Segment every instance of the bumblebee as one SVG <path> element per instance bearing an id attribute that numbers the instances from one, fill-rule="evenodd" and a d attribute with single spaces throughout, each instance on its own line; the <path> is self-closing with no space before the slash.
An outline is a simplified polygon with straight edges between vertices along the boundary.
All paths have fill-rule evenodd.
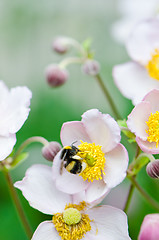
<path id="1" fill-rule="evenodd" d="M 65 167 L 67 171 L 73 174 L 77 174 L 81 173 L 84 169 L 85 167 L 85 163 L 81 160 L 84 160 L 79 156 L 77 154 L 80 150 L 72 144 L 71 146 L 65 146 L 62 150 L 60 157 L 62 161 L 60 170 L 60 174 L 62 174 L 62 170 L 64 166 Z"/>

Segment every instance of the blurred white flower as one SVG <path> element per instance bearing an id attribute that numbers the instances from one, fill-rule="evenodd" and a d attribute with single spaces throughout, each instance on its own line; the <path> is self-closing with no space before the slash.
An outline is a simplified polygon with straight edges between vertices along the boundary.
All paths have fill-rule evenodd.
<path id="1" fill-rule="evenodd" d="M 58 190 L 55 185 L 55 183 L 52 178 L 52 171 L 51 167 L 44 165 L 34 165 L 27 170 L 26 175 L 23 180 L 15 183 L 15 187 L 21 190 L 24 196 L 29 202 L 31 206 L 44 213 L 53 216 L 52 220 L 43 222 L 39 225 L 32 238 L 32 240 L 45 240 L 43 239 L 52 240 L 54 239 L 59 240 L 68 240 L 85 239 L 87 240 L 98 239 L 102 240 L 107 239 L 111 239 L 130 240 L 128 233 L 127 217 L 125 213 L 119 209 L 109 206 L 103 206 L 90 208 L 90 205 L 85 202 L 85 194 L 84 192 L 74 195 L 67 194 Z"/>
<path id="2" fill-rule="evenodd" d="M 119 89 L 123 95 L 129 99 L 131 99 L 134 105 L 138 104 L 143 98 L 147 93 L 153 89 L 159 89 L 159 18 L 153 18 L 151 19 L 147 19 L 139 23 L 131 34 L 130 38 L 128 39 L 126 47 L 129 54 L 133 61 L 118 65 L 114 67 L 113 72 L 113 76 L 116 84 Z"/>
<path id="3" fill-rule="evenodd" d="M 32 95 L 31 91 L 26 87 L 20 87 L 12 88 L 10 91 L 7 87 L 4 83 L 4 82 L 0 81 L 0 117 L 1 115 L 0 122 L 0 161 L 3 160 L 11 153 L 14 146 L 16 142 L 16 137 L 15 133 L 21 128 L 28 116 L 30 110 L 29 108 Z"/>
<path id="4" fill-rule="evenodd" d="M 129 37 L 131 32 L 137 23 L 142 20 L 146 18 L 153 17 L 157 16 L 159 13 L 159 0 L 118 0 L 117 5 L 118 10 L 121 15 L 121 19 L 117 21 L 112 25 L 112 29 L 111 30 L 112 34 L 115 39 L 116 40 L 121 43 L 125 43 L 128 38 Z"/>

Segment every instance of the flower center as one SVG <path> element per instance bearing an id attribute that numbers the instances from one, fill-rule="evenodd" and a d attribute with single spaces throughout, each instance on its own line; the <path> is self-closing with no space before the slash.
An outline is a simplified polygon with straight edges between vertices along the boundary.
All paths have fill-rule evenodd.
<path id="1" fill-rule="evenodd" d="M 101 149 L 101 146 L 97 145 L 96 147 L 95 143 L 89 143 L 80 141 L 83 142 L 78 146 L 79 152 L 76 154 L 79 155 L 81 157 L 86 164 L 87 166 L 80 174 L 83 178 L 85 180 L 92 181 L 102 179 L 102 173 L 105 174 L 104 172 L 105 160 L 104 154 Z"/>
<path id="2" fill-rule="evenodd" d="M 63 213 L 63 219 L 65 223 L 69 225 L 73 225 L 79 223 L 81 219 L 81 215 L 80 211 L 79 211 L 75 208 L 70 208 L 66 209 Z"/>
<path id="3" fill-rule="evenodd" d="M 148 133 L 148 138 L 146 139 L 150 142 L 156 142 L 156 148 L 158 147 L 159 139 L 159 113 L 157 110 L 153 115 L 151 112 L 151 116 L 150 114 L 148 121 L 146 122 L 148 127 L 148 130 L 145 131 Z"/>
<path id="4" fill-rule="evenodd" d="M 52 220 L 54 224 L 56 229 L 60 236 L 62 240 L 79 240 L 83 238 L 83 237 L 86 233 L 87 232 L 91 230 L 91 226 L 90 223 L 91 221 L 88 215 L 83 213 L 80 213 L 81 210 L 83 210 L 87 203 L 83 202 L 79 205 L 73 204 L 66 205 L 65 209 L 63 213 L 58 213 L 53 216 Z"/>
<path id="5" fill-rule="evenodd" d="M 150 76 L 151 77 L 157 80 L 159 80 L 159 49 L 155 49 L 155 51 L 153 55 L 152 53 L 152 57 L 151 59 L 148 63 L 146 67 Z"/>

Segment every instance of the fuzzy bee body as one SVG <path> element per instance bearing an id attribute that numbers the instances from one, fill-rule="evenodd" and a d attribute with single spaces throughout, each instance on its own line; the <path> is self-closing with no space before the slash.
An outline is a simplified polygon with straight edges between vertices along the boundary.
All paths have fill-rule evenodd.
<path id="1" fill-rule="evenodd" d="M 60 174 L 62 174 L 62 170 L 64 166 L 65 167 L 67 171 L 73 174 L 77 174 L 81 172 L 82 171 L 84 166 L 82 165 L 84 165 L 82 161 L 83 159 L 79 156 L 77 154 L 80 150 L 72 144 L 71 146 L 65 146 L 62 150 L 61 155 L 60 157 L 62 161 L 60 170 Z"/>

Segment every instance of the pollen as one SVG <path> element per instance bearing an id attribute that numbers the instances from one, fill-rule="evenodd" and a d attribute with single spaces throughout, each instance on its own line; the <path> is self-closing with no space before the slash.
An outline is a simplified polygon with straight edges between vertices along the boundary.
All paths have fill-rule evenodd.
<path id="1" fill-rule="evenodd" d="M 58 233 L 62 240 L 78 240 L 82 239 L 85 234 L 92 229 L 91 228 L 90 222 L 94 220 L 90 220 L 88 214 L 80 213 L 81 212 L 77 209 L 83 209 L 84 206 L 87 206 L 82 203 L 80 205 L 72 204 L 67 205 L 63 213 L 57 213 L 53 216 L 52 221 L 53 222 Z M 75 218 L 75 220 L 78 215 L 78 221 L 73 222 L 72 220 L 70 221 L 67 220 L 70 219 L 71 219 Z M 66 216 L 67 214 L 67 218 Z M 80 219 L 79 217 L 80 215 Z"/>
<path id="2" fill-rule="evenodd" d="M 157 80 L 159 80 L 159 49 L 155 49 L 154 54 L 152 54 L 152 58 L 151 59 L 148 63 L 146 67 L 150 76 L 151 77 Z"/>
<path id="3" fill-rule="evenodd" d="M 89 143 L 80 141 L 83 142 L 78 146 L 79 150 L 78 154 L 83 160 L 86 164 L 87 165 L 86 168 L 79 174 L 84 178 L 82 179 L 87 180 L 92 182 L 95 180 L 103 179 L 102 178 L 102 174 L 104 174 L 105 159 L 103 151 L 101 150 L 101 146 L 97 145 L 94 144 L 96 143 Z"/>
<path id="4" fill-rule="evenodd" d="M 148 130 L 145 131 L 148 133 L 148 137 L 147 139 L 150 143 L 152 142 L 156 142 L 156 148 L 158 147 L 159 141 L 159 112 L 157 111 L 153 114 L 152 112 L 151 115 L 149 117 L 148 121 L 146 122 L 148 127 Z"/>

